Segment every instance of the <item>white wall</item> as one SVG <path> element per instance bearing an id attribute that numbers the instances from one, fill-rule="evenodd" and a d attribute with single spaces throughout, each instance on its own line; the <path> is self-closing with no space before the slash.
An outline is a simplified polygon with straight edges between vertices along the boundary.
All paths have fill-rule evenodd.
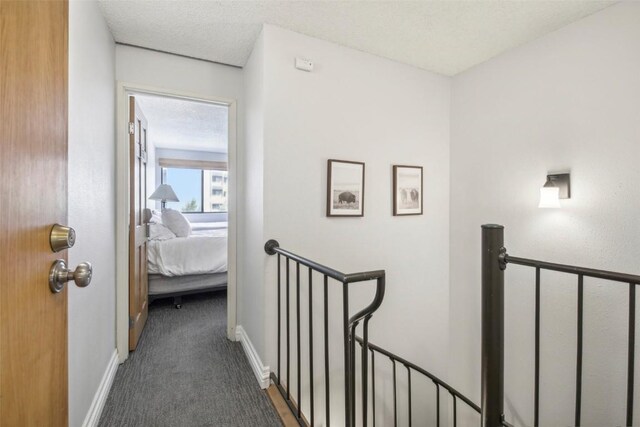
<path id="1" fill-rule="evenodd" d="M 162 88 L 202 95 L 240 100 L 242 99 L 242 69 L 224 65 L 128 46 L 116 45 L 116 80 L 128 83 L 135 83 L 156 88 Z"/>
<path id="2" fill-rule="evenodd" d="M 450 381 L 477 402 L 480 396 L 480 224 L 491 222 L 506 225 L 506 248 L 515 255 L 639 274 L 640 242 L 640 194 L 638 190 L 640 145 L 640 3 L 625 2 L 599 12 L 453 78 L 451 145 L 451 237 Z M 585 333 L 582 419 L 585 425 L 623 425 L 625 403 L 627 286 L 587 280 L 585 291 Z M 542 281 L 541 425 L 573 425 L 575 371 L 576 281 L 574 277 L 543 273 Z M 507 270 L 506 349 L 506 404 L 509 420 L 521 425 L 533 423 L 533 271 L 510 265 Z M 560 210 L 537 209 L 538 193 L 548 171 L 571 171 L 572 199 L 563 201 Z"/>
<path id="3" fill-rule="evenodd" d="M 69 298 L 68 315 L 69 341 L 69 426 L 78 426 L 83 423 L 115 347 L 115 157 L 114 134 L 115 98 L 115 47 L 114 42 L 95 2 L 70 1 L 69 6 L 69 192 L 69 225 L 77 231 L 77 243 L 68 253 L 71 269 L 84 260 L 93 264 L 93 282 L 86 288 L 80 289 L 71 282 L 67 284 Z"/>
<path id="4" fill-rule="evenodd" d="M 257 40 L 251 55 L 244 69 L 245 111 L 245 142 L 243 151 L 241 172 L 243 176 L 244 186 L 243 204 L 246 208 L 240 212 L 239 218 L 243 234 L 238 240 L 238 252 L 243 254 L 238 265 L 239 278 L 238 297 L 238 324 L 243 326 L 257 351 L 264 359 L 265 350 L 264 283 L 264 257 L 262 247 L 264 243 L 264 206 L 263 202 L 264 158 L 264 117 L 265 111 L 264 72 L 264 38 L 262 33 Z"/>
<path id="5" fill-rule="evenodd" d="M 252 281 L 259 292 L 264 292 L 264 338 L 252 328 L 246 328 L 262 358 L 274 371 L 276 367 L 276 259 L 267 257 L 261 249 L 267 239 L 275 237 L 285 248 L 345 272 L 387 269 L 387 292 L 382 306 L 371 322 L 372 340 L 442 375 L 446 374 L 448 338 L 449 118 L 450 80 L 428 72 L 330 43 L 267 25 L 246 69 L 247 121 L 255 136 L 247 132 L 247 157 L 253 140 L 256 145 L 256 157 L 244 166 L 261 165 L 260 148 L 264 150 L 264 171 L 254 170 L 247 184 L 254 183 L 257 202 L 263 189 L 264 217 L 254 217 L 253 237 L 245 255 L 254 263 Z M 327 162 L 329 158 L 363 161 L 366 165 L 365 218 L 329 218 L 325 216 Z M 392 164 L 424 165 L 424 216 L 392 217 Z M 353 285 L 351 308 L 353 313 L 371 302 L 375 283 Z M 335 332 L 334 343 L 340 343 L 340 309 L 338 305 L 341 284 L 331 283 L 331 328 Z M 293 65 L 296 55 L 313 60 L 316 66 L 312 74 L 296 70 Z M 332 349 L 332 369 L 338 374 L 342 361 L 341 351 L 336 344 Z M 339 417 L 340 381 L 334 381 L 335 416 Z M 316 277 L 316 301 L 321 301 L 321 277 Z M 317 328 L 321 327 L 321 310 L 316 309 Z M 317 344 L 318 360 L 322 360 L 322 348 Z M 307 301 L 306 288 L 303 284 L 302 300 Z M 304 355 L 303 373 L 308 369 Z M 262 175 L 265 188 L 258 186 Z M 258 116 L 252 121 L 249 110 Z"/>

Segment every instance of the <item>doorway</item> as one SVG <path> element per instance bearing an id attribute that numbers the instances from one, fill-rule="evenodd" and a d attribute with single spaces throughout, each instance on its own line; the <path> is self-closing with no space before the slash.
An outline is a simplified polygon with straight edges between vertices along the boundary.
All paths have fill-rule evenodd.
<path id="1" fill-rule="evenodd" d="M 235 342 L 236 310 L 236 245 L 237 227 L 236 214 L 237 198 L 236 127 L 237 107 L 236 100 L 209 97 L 187 93 L 123 83 L 119 83 L 117 97 L 117 210 L 117 326 L 117 347 L 120 364 L 128 358 L 130 345 L 130 329 L 132 299 L 130 289 L 130 230 L 132 201 L 130 183 L 130 169 L 133 153 L 130 149 L 130 131 L 129 127 L 132 98 L 138 97 L 143 114 L 146 100 L 150 112 L 159 104 L 191 104 L 205 110 L 224 111 L 226 122 L 226 161 L 217 161 L 202 153 L 186 159 L 173 155 L 155 156 L 151 165 L 145 199 L 150 212 L 161 212 L 161 204 L 182 212 L 200 233 L 203 228 L 217 228 L 225 220 L 226 230 L 227 338 Z M 146 200 L 163 184 L 172 184 L 171 180 L 182 198 L 172 204 L 171 199 Z M 199 194 L 185 192 L 180 183 L 196 176 L 200 177 Z M 221 180 L 224 185 L 224 199 L 222 194 L 216 179 Z M 152 134 L 153 121 L 149 119 L 149 129 Z M 198 147 L 184 147 L 196 152 Z"/>

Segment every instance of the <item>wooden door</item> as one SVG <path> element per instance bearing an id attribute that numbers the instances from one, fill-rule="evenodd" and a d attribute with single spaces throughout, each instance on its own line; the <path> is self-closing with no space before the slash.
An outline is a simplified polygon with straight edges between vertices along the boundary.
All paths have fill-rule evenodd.
<path id="1" fill-rule="evenodd" d="M 147 319 L 148 311 L 147 240 L 147 228 L 145 214 L 147 197 L 146 180 L 147 145 L 147 120 L 132 95 L 129 108 L 130 114 L 129 128 L 130 140 L 130 190 L 130 223 L 129 242 L 129 299 L 130 315 L 129 350 L 135 350 Z"/>
<path id="2" fill-rule="evenodd" d="M 49 243 L 49 233 L 53 223 L 67 224 L 67 123 L 68 5 L 66 1 L 27 2 L 1 0 L 0 5 L 0 297 L 0 424 L 4 426 L 66 426 L 68 422 L 67 323 L 67 290 L 52 294 L 48 284 L 49 270 L 55 259 L 67 259 L 67 251 L 53 253 Z"/>

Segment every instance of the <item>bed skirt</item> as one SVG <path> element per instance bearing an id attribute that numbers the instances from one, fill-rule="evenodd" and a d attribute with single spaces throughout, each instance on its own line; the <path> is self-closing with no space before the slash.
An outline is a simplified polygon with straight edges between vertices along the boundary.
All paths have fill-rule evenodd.
<path id="1" fill-rule="evenodd" d="M 227 285 L 227 272 L 222 273 L 207 274 L 178 276 L 165 276 L 157 274 L 148 274 L 149 296 L 149 302 L 159 298 L 174 297 L 185 295 L 226 289 Z"/>

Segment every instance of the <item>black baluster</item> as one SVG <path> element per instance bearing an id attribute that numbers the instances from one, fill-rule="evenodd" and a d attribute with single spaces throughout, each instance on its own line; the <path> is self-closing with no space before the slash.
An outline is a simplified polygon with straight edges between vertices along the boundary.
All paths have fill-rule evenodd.
<path id="1" fill-rule="evenodd" d="M 298 419 L 301 419 L 301 408 L 302 404 L 301 397 L 301 344 L 300 321 L 300 265 L 298 261 L 296 264 L 296 314 L 297 356 L 297 413 Z"/>
<path id="2" fill-rule="evenodd" d="M 408 380 L 408 417 L 409 427 L 411 427 L 412 423 L 412 392 L 411 375 L 411 371 L 409 367 L 405 365 L 407 370 Z"/>
<path id="3" fill-rule="evenodd" d="M 329 335 L 328 331 L 329 327 L 328 320 L 328 276 L 324 275 L 324 332 L 324 351 L 325 373 L 325 404 L 326 418 L 325 422 L 328 427 L 330 424 L 330 386 L 329 371 L 330 373 L 329 364 Z"/>
<path id="4" fill-rule="evenodd" d="M 397 427 L 397 397 L 396 370 L 396 365 L 395 360 L 391 359 L 393 366 L 393 393 L 394 415 L 394 427 Z"/>
<path id="5" fill-rule="evenodd" d="M 440 388 L 438 383 L 434 381 L 434 383 L 436 386 L 436 418 L 437 424 L 436 422 L 436 427 L 440 427 Z"/>
<path id="6" fill-rule="evenodd" d="M 375 409 L 375 361 L 374 354 L 375 354 L 373 350 L 371 350 L 371 375 L 372 395 L 371 393 L 372 399 L 372 423 L 373 427 L 375 427 L 376 412 Z"/>
<path id="7" fill-rule="evenodd" d="M 290 400 L 290 300 L 290 271 L 289 267 L 290 261 L 288 257 L 286 259 L 286 330 L 287 328 L 286 345 L 287 349 L 286 354 L 286 358 L 287 360 L 286 365 L 287 377 L 286 381 L 287 385 L 287 400 Z"/>
<path id="8" fill-rule="evenodd" d="M 361 368 L 362 384 L 362 405 L 363 419 L 362 426 L 367 427 L 368 405 L 368 386 L 367 382 L 368 378 L 368 323 L 371 317 L 370 315 L 364 318 L 363 327 L 362 354 Z M 355 343 L 355 328 L 352 338 Z M 355 395 L 355 385 L 354 387 L 354 397 Z"/>
<path id="9" fill-rule="evenodd" d="M 345 425 L 350 427 L 351 417 L 351 411 L 350 413 L 351 406 L 350 399 L 351 395 L 350 391 L 351 377 L 351 368 L 349 354 L 350 351 L 349 336 L 348 300 L 348 285 L 345 281 L 343 284 L 343 335 L 345 376 Z"/>
<path id="10" fill-rule="evenodd" d="M 312 298 L 313 294 L 312 279 L 312 270 L 310 267 L 308 270 L 308 278 L 309 286 L 308 284 L 309 300 L 309 371 L 310 379 L 309 377 L 310 385 L 310 423 L 311 427 L 315 426 L 314 425 L 314 381 L 313 358 L 313 307 Z"/>
<path id="11" fill-rule="evenodd" d="M 578 277 L 578 291 L 577 314 L 577 353 L 576 376 L 576 388 L 575 411 L 575 426 L 580 426 L 581 418 L 582 371 L 583 335 L 583 303 L 584 295 L 583 276 L 581 273 Z"/>
<path id="12" fill-rule="evenodd" d="M 539 384 L 540 368 L 540 294 L 540 268 L 536 266 L 535 300 L 535 365 L 534 382 L 535 380 L 534 389 L 534 427 L 539 427 L 539 390 L 540 382 Z"/>
<path id="13" fill-rule="evenodd" d="M 453 394 L 451 394 L 453 398 L 453 427 L 456 427 L 457 425 L 457 400 L 455 395 Z"/>
<path id="14" fill-rule="evenodd" d="M 628 371 L 627 394 L 627 405 L 626 426 L 633 426 L 633 410 L 634 388 L 634 370 L 635 348 L 635 316 L 636 308 L 635 283 L 629 283 L 629 312 L 628 335 Z"/>
<path id="15" fill-rule="evenodd" d="M 349 378 L 350 380 L 349 384 L 350 396 L 349 403 L 350 401 L 350 416 L 351 422 L 350 426 L 356 426 L 356 401 L 355 384 L 356 380 L 355 359 L 355 345 L 356 341 L 355 339 L 357 326 L 359 325 L 359 322 L 354 322 L 351 327 L 349 341 L 349 361 L 350 365 L 349 370 L 350 374 Z"/>
<path id="16" fill-rule="evenodd" d="M 277 384 L 280 385 L 281 371 L 280 372 L 281 360 L 281 256 L 278 252 L 277 257 L 277 272 L 278 276 L 277 283 Z"/>

